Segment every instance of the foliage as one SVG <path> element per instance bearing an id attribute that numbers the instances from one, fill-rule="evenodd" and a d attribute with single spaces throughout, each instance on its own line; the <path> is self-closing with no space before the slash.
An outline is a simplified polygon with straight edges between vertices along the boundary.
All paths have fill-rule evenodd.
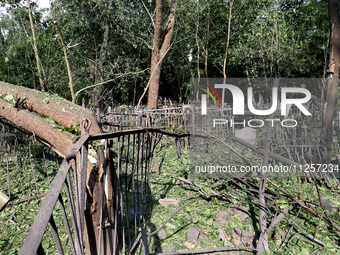
<path id="1" fill-rule="evenodd" d="M 183 102 L 188 99 L 190 78 L 199 76 L 206 77 L 223 77 L 223 62 L 226 54 L 228 29 L 230 25 L 230 40 L 226 65 L 227 77 L 321 77 L 325 75 L 328 50 L 328 30 L 327 1 L 282 0 L 180 1 L 178 5 L 176 25 L 172 45 L 163 63 L 160 84 L 160 96 Z M 58 22 L 67 46 L 76 92 L 90 85 L 105 82 L 100 86 L 85 90 L 77 98 L 78 104 L 84 99 L 88 107 L 94 107 L 99 99 L 104 107 L 106 102 L 125 104 L 135 104 L 143 92 L 149 76 L 153 29 L 155 1 L 118 1 L 110 2 L 98 0 L 54 0 L 50 12 L 45 13 L 31 2 L 40 58 L 48 91 L 70 100 L 67 72 L 60 42 L 53 23 Z M 177 180 L 178 176 L 188 178 L 188 174 L 177 157 L 173 143 L 158 152 L 158 160 L 162 161 L 163 151 L 167 150 L 167 156 L 160 175 L 153 174 L 151 184 L 154 206 L 151 220 L 157 227 L 176 210 L 170 206 L 163 207 L 157 204 L 158 199 L 168 197 L 179 199 L 181 204 L 190 199 L 194 201 L 175 217 L 171 222 L 175 227 L 164 227 L 168 234 L 164 241 L 154 240 L 153 249 L 161 248 L 167 251 L 189 248 L 185 234 L 190 227 L 195 226 L 202 234 L 195 248 L 225 246 L 218 233 L 222 230 L 231 237 L 233 229 L 251 225 L 254 231 L 259 231 L 259 210 L 251 202 L 235 197 L 220 185 L 216 188 L 230 198 L 230 202 L 214 197 L 201 197 L 197 187 L 183 185 Z M 27 10 L 23 2 L 18 0 L 0 0 L 0 2 L 10 4 L 6 13 L 0 13 L 0 80 L 33 88 L 39 88 Z M 19 248 L 40 205 L 39 199 L 6 209 L 0 215 L 0 249 L 5 254 L 15 253 Z M 288 219 L 306 228 L 308 234 L 313 235 L 331 247 L 338 245 L 339 234 L 323 222 L 285 198 L 274 197 L 271 206 L 272 213 L 276 213 L 274 205 L 280 210 L 289 209 Z M 308 254 L 318 246 L 309 241 L 286 221 L 281 221 L 270 235 L 270 250 L 285 254 Z M 45 175 L 36 175 L 39 188 L 32 189 L 35 185 L 29 171 L 11 172 L 6 171 L 1 161 L 0 173 L 2 186 L 9 179 L 22 178 L 26 182 L 18 182 L 13 190 L 13 199 L 20 198 L 17 192 L 28 195 L 46 192 L 49 186 Z M 304 180 L 294 178 L 290 180 L 275 180 L 276 184 L 305 203 L 318 204 L 318 194 L 315 185 Z M 223 211 L 235 204 L 245 206 L 252 215 L 246 224 L 233 214 L 224 226 L 215 224 L 218 211 Z M 320 193 L 330 204 L 339 192 L 331 189 L 321 180 L 317 180 Z M 198 183 L 207 194 L 215 184 L 214 180 L 198 179 Z M 15 104 L 15 95 L 5 94 L 0 97 L 10 103 Z M 50 160 L 47 172 L 53 177 L 56 164 Z M 66 131 L 79 136 L 79 127 L 70 126 Z M 329 218 L 339 225 L 337 212 L 329 212 Z M 49 252 L 54 252 L 48 238 L 43 245 Z M 42 162 L 37 159 L 32 163 L 34 167 L 41 170 Z M 240 183 L 238 191 L 245 198 L 248 194 L 241 189 L 246 186 Z M 324 249 L 321 254 L 336 254 L 333 249 Z M 314 96 L 321 96 L 320 88 L 313 88 Z M 190 162 L 188 153 L 184 153 L 184 161 L 187 166 Z M 46 121 L 65 131 L 47 116 Z M 15 225 L 7 221 L 13 214 Z M 293 237 L 288 240 L 284 239 L 289 231 Z M 241 154 L 250 153 L 237 148 Z M 258 182 L 253 180 L 252 185 L 258 187 Z M 168 11 L 169 6 L 164 6 L 164 12 Z M 319 214 L 323 213 L 320 208 L 316 208 Z M 232 181 L 227 181 L 228 185 L 233 185 Z"/>
<path id="2" fill-rule="evenodd" d="M 16 137 L 20 140 L 28 143 L 18 145 L 18 141 L 7 141 L 7 146 L 2 146 L 2 149 L 11 148 L 11 151 L 8 151 L 1 156 L 0 175 L 0 185 L 3 192 L 10 196 L 11 203 L 21 199 L 48 192 L 51 182 L 56 174 L 58 167 L 58 163 L 53 155 L 46 151 L 46 147 L 38 143 L 32 143 L 27 140 L 27 137 L 17 132 Z M 42 203 L 44 197 L 42 197 L 6 207 L 0 214 L 0 246 L 1 254 L 17 254 L 25 239 Z M 62 223 L 62 219 L 56 219 L 58 223 Z M 0 143 L 3 145 L 3 139 Z M 66 236 L 65 232 L 62 236 Z M 52 240 L 52 236 L 49 238 Z"/>
<path id="3" fill-rule="evenodd" d="M 195 182 L 208 192 L 213 186 L 215 191 L 223 192 L 231 201 L 227 201 L 214 197 L 207 198 L 201 195 L 197 187 L 189 185 L 183 185 L 176 177 L 190 178 L 177 155 L 174 144 L 160 149 L 158 157 L 160 162 L 166 147 L 166 157 L 160 175 L 153 174 L 151 180 L 151 188 L 153 196 L 153 207 L 151 221 L 157 229 L 173 213 L 178 209 L 172 205 L 162 206 L 157 203 L 160 198 L 173 198 L 180 201 L 180 206 L 191 200 L 193 201 L 172 219 L 164 229 L 167 234 L 165 240 L 151 239 L 152 249 L 168 252 L 185 249 L 213 248 L 226 246 L 226 242 L 221 239 L 220 234 L 222 230 L 229 242 L 228 246 L 235 245 L 237 241 L 233 232 L 236 227 L 244 231 L 253 231 L 258 233 L 260 228 L 258 223 L 259 209 L 252 199 L 242 199 L 248 196 L 245 191 L 239 188 L 229 194 L 228 190 L 218 185 L 213 179 L 199 178 L 194 178 Z M 322 241 L 329 247 L 336 247 L 339 233 L 320 220 L 287 199 L 275 198 L 279 210 L 288 210 L 287 218 L 307 230 L 308 233 Z M 270 234 L 270 250 L 276 254 L 309 254 L 319 246 L 310 243 L 301 232 L 293 228 L 287 221 L 283 219 Z M 295 177 L 288 179 L 278 179 L 274 181 L 278 186 L 308 204 L 316 205 L 320 203 L 315 185 Z M 237 215 L 229 214 L 230 219 L 226 219 L 221 223 L 218 219 L 218 212 L 225 212 L 232 206 L 245 206 L 249 217 L 242 221 Z M 339 194 L 321 182 L 318 186 L 322 197 L 327 197 L 329 202 L 335 206 L 339 206 L 338 202 L 334 203 Z M 200 231 L 198 243 L 190 245 L 187 241 L 187 233 L 192 226 Z M 337 212 L 326 212 L 335 225 L 340 223 Z M 184 151 L 182 157 L 186 165 L 190 165 L 190 153 Z M 320 254 L 336 254 L 336 249 L 320 250 Z M 249 180 L 253 185 L 257 185 L 257 179 Z M 234 182 L 226 180 L 227 184 L 232 186 Z M 268 189 L 275 190 L 274 186 L 268 185 Z M 273 208 L 276 206 L 271 204 L 268 198 L 269 207 Z M 332 178 L 332 185 L 337 184 Z M 239 183 L 239 187 L 247 187 Z M 240 197 L 235 197 L 236 192 Z M 317 211 L 322 214 L 321 210 Z"/>
<path id="4" fill-rule="evenodd" d="M 200 1 L 198 9 L 195 2 L 182 0 L 178 4 L 176 25 L 172 44 L 162 67 L 160 90 L 160 96 L 169 98 L 176 101 L 185 101 L 188 97 L 188 89 L 190 78 L 200 75 L 211 77 L 222 77 L 223 61 L 226 53 L 229 11 L 232 14 L 226 73 L 228 77 L 324 77 L 327 59 L 328 34 L 327 1 L 264 0 Z M 67 74 L 60 42 L 53 24 L 57 20 L 67 46 L 76 91 L 93 84 L 110 80 L 103 85 L 81 92 L 77 99 L 79 104 L 83 97 L 89 106 L 94 106 L 99 98 L 104 103 L 103 97 L 122 104 L 135 104 L 142 93 L 148 79 L 152 45 L 154 10 L 154 1 L 144 2 L 118 1 L 111 3 L 97 0 L 81 1 L 76 0 L 70 1 L 61 0 L 52 2 L 51 10 L 45 12 L 32 2 L 33 13 L 41 62 L 45 75 L 45 82 L 49 91 L 70 99 Z M 33 88 L 38 88 L 38 80 L 29 26 L 27 10 L 23 2 L 4 0 L 0 2 L 12 4 L 7 9 L 8 13 L 0 13 L 1 34 L 0 41 L 2 52 L 0 59 L 0 80 Z M 168 6 L 164 5 L 165 14 Z"/>

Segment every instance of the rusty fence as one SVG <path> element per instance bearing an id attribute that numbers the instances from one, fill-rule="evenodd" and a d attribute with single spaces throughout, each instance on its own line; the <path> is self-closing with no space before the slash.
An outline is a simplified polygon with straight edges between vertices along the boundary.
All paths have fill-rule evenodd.
<path id="1" fill-rule="evenodd" d="M 185 133 L 186 131 L 185 129 L 187 125 L 186 120 L 186 114 L 183 110 L 183 107 L 175 107 L 160 109 L 154 109 L 150 110 L 144 109 L 137 110 L 133 108 L 124 107 L 126 108 L 119 107 L 113 108 L 109 107 L 105 112 L 100 114 L 101 125 L 106 132 L 111 131 L 119 131 L 133 128 L 138 127 L 152 127 L 165 128 L 169 129 L 173 132 L 180 133 L 180 132 Z"/>
<path id="2" fill-rule="evenodd" d="M 92 254 L 117 254 L 121 252 L 129 255 L 141 243 L 145 254 L 149 254 L 147 238 L 157 233 L 162 228 L 146 234 L 145 225 L 149 219 L 152 207 L 152 201 L 149 183 L 151 171 L 158 166 L 153 162 L 155 149 L 164 136 L 174 138 L 177 148 L 178 155 L 180 156 L 180 139 L 187 136 L 169 133 L 159 129 L 149 128 L 93 135 L 88 134 L 90 124 L 88 120 L 83 120 L 81 124 L 82 128 L 82 135 L 74 145 L 63 161 L 52 183 L 43 203 L 19 253 L 23 255 L 34 254 L 46 254 L 57 250 L 59 254 L 84 254 L 88 252 Z M 86 201 L 91 200 L 90 184 L 87 172 L 91 164 L 88 160 L 92 150 L 90 143 L 97 149 L 97 159 L 100 167 L 93 166 L 94 175 L 103 180 L 101 198 L 96 202 L 100 209 L 95 213 L 87 209 Z M 62 218 L 62 224 L 56 222 L 56 218 Z"/>
<path id="3" fill-rule="evenodd" d="M 82 135 L 64 160 L 56 176 L 26 239 L 19 254 L 46 254 L 57 249 L 59 254 L 84 254 L 86 250 L 90 254 L 130 254 L 138 248 L 142 247 L 144 254 L 149 254 L 148 238 L 160 231 L 166 222 L 149 234 L 146 230 L 146 225 L 150 218 L 152 207 L 152 196 L 150 185 L 151 171 L 159 171 L 154 149 L 162 142 L 163 137 L 174 139 L 179 158 L 181 154 L 179 143 L 181 139 L 187 136 L 166 132 L 151 126 L 150 112 L 146 112 L 147 120 L 149 128 L 132 129 L 110 133 L 88 135 L 89 123 L 85 120 L 81 123 L 82 129 Z M 230 162 L 243 160 L 251 165 L 262 162 L 267 158 L 264 164 L 281 162 L 290 165 L 296 165 L 314 162 L 322 162 L 324 145 L 321 138 L 320 129 L 322 117 L 315 115 L 315 119 L 293 116 L 301 123 L 301 127 L 292 133 L 278 125 L 270 129 L 264 127 L 264 132 L 257 132 L 257 143 L 253 144 L 231 136 L 235 131 L 228 129 L 222 129 L 218 132 L 224 132 L 236 143 L 221 151 L 224 160 L 231 158 Z M 89 201 L 91 186 L 86 174 L 89 168 L 88 158 L 92 156 L 90 145 L 97 150 L 97 159 L 100 164 L 92 170 L 99 179 L 103 178 L 103 185 L 98 188 L 102 190 L 100 199 L 95 201 L 101 210 L 94 212 L 90 210 L 84 201 Z M 334 137 L 336 145 L 334 151 L 339 152 L 338 139 L 339 133 L 338 118 L 334 125 Z M 197 125 L 188 127 L 198 129 L 205 125 L 197 122 L 199 114 L 192 114 L 187 118 L 192 122 L 194 117 Z M 224 181 L 225 177 L 215 176 L 225 186 L 229 187 Z M 43 245 L 46 240 L 54 240 L 53 245 Z M 261 204 L 260 198 L 256 198 L 259 202 L 260 208 L 266 208 L 270 211 L 265 204 Z M 63 219 L 64 224 L 56 224 L 56 217 Z M 177 213 L 188 204 L 184 204 L 172 215 L 169 220 Z M 210 149 L 206 146 L 198 145 L 198 149 Z M 201 158 L 204 153 L 199 151 L 195 153 Z M 242 154 L 238 153 L 238 146 L 242 147 Z M 215 160 L 218 155 L 209 153 Z M 322 176 L 328 181 L 330 176 Z M 244 148 L 251 150 L 249 154 Z M 228 145 L 222 140 L 223 146 Z M 336 157 L 335 164 L 340 160 Z M 226 118 L 230 115 L 220 115 Z M 308 174 L 304 178 L 311 178 Z M 259 155 L 254 157 L 254 152 Z"/>

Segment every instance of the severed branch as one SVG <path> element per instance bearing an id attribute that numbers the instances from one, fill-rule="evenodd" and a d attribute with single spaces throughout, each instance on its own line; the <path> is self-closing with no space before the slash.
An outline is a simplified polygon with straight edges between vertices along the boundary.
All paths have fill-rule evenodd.
<path id="1" fill-rule="evenodd" d="M 151 68 L 147 68 L 141 71 L 135 72 L 123 73 L 115 74 L 117 77 L 114 78 L 106 81 L 94 84 L 81 89 L 75 93 L 75 97 L 77 97 L 82 91 L 98 86 L 111 82 L 117 79 L 127 75 L 132 75 L 142 73 L 150 69 Z"/>
<path id="2" fill-rule="evenodd" d="M 273 186 L 283 193 L 292 200 L 298 204 L 303 208 L 317 217 L 321 219 L 328 224 L 338 231 L 340 231 L 340 227 L 335 224 L 331 221 L 325 218 L 317 212 L 312 209 L 304 204 L 293 196 L 288 193 L 288 192 L 281 188 L 273 182 L 271 180 L 267 179 L 267 182 L 271 183 Z"/>
<path id="3" fill-rule="evenodd" d="M 43 197 L 48 193 L 43 193 L 41 194 L 40 194 L 28 197 L 23 198 L 17 201 L 13 201 L 9 202 L 6 206 L 9 206 L 7 207 L 19 204 L 25 202 L 39 198 Z"/>
<path id="4" fill-rule="evenodd" d="M 186 254 L 201 254 L 212 253 L 220 251 L 231 251 L 242 250 L 246 250 L 256 252 L 256 249 L 252 247 L 218 247 L 220 248 L 215 248 L 199 249 L 191 251 L 183 251 L 167 253 L 155 253 L 152 255 L 169 255 Z"/>
<path id="5" fill-rule="evenodd" d="M 290 223 L 293 227 L 297 229 L 307 237 L 311 240 L 317 243 L 322 246 L 325 246 L 325 243 L 324 243 L 311 235 L 301 227 L 295 223 L 291 221 L 285 216 L 283 218 Z"/>
<path id="6" fill-rule="evenodd" d="M 212 195 L 207 194 L 204 190 L 202 185 L 198 184 L 194 181 L 189 179 L 186 179 L 181 177 L 177 177 L 178 180 L 182 181 L 182 182 L 187 184 L 190 185 L 197 187 L 199 189 L 199 193 L 205 197 L 208 198 Z M 229 200 L 223 195 L 222 194 L 211 189 L 209 189 L 213 196 L 215 196 Z"/>
<path id="7" fill-rule="evenodd" d="M 311 254 L 311 255 L 316 253 L 321 250 L 326 249 L 340 249 L 340 246 L 335 246 L 337 247 L 320 247 L 314 250 Z"/>

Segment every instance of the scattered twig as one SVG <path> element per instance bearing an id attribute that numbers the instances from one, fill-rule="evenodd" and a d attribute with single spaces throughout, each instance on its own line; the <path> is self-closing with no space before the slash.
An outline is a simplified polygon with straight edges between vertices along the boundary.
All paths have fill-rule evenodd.
<path id="1" fill-rule="evenodd" d="M 276 185 L 276 184 L 268 179 L 266 180 L 279 190 L 289 197 L 292 200 L 311 213 L 317 217 L 321 219 L 328 224 L 334 228 L 338 231 L 340 231 L 340 227 L 336 225 L 331 221 L 325 218 L 317 212 L 307 206 L 284 190 Z"/>
<path id="2" fill-rule="evenodd" d="M 173 255 L 182 254 L 200 254 L 211 253 L 221 251 L 231 251 L 242 250 L 246 250 L 256 252 L 256 249 L 252 247 L 218 247 L 220 248 L 215 248 L 201 249 L 190 251 L 185 251 L 166 253 L 155 253 L 151 255 L 170 255 L 175 254 Z"/>
<path id="3" fill-rule="evenodd" d="M 202 185 L 198 184 L 194 181 L 189 179 L 190 180 L 181 177 L 177 177 L 177 179 L 187 184 L 192 185 L 198 188 L 199 189 L 199 193 L 205 197 L 208 198 L 212 195 L 207 194 L 204 190 Z M 208 190 L 215 196 L 220 197 L 225 197 L 222 194 L 211 189 Z M 208 189 L 207 187 L 206 189 Z"/>
<path id="4" fill-rule="evenodd" d="M 166 221 L 156 230 L 151 233 L 150 233 L 146 235 L 151 236 L 159 232 L 173 217 L 180 211 L 188 205 L 194 201 L 188 201 L 188 202 L 179 208 L 169 217 L 167 221 Z"/>
<path id="5" fill-rule="evenodd" d="M 28 197 L 23 198 L 17 201 L 13 201 L 8 203 L 6 206 L 11 206 L 19 204 L 25 202 L 39 198 L 43 197 L 48 193 L 44 193 L 40 194 Z"/>
<path id="6" fill-rule="evenodd" d="M 302 233 L 311 240 L 317 243 L 322 246 L 326 246 L 325 243 L 324 243 L 316 238 L 315 238 L 306 231 L 301 227 L 295 223 L 289 220 L 288 217 L 284 216 L 284 219 L 289 222 L 292 226 L 300 231 L 299 233 Z"/>
<path id="7" fill-rule="evenodd" d="M 337 246 L 333 247 L 320 247 L 314 250 L 311 254 L 311 255 L 314 254 L 319 251 L 325 249 L 340 249 L 340 246 Z"/>

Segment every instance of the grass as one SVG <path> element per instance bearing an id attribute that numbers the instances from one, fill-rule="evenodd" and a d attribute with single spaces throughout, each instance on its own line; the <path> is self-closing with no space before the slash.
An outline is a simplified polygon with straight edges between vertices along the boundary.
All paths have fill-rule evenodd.
<path id="1" fill-rule="evenodd" d="M 172 252 L 180 250 L 191 250 L 229 246 L 240 246 L 240 241 L 235 233 L 235 228 L 250 233 L 259 232 L 259 209 L 252 202 L 245 191 L 236 187 L 230 180 L 225 180 L 243 199 L 234 196 L 222 186 L 217 184 L 215 180 L 203 178 L 195 178 L 196 182 L 204 187 L 207 194 L 214 185 L 214 189 L 226 195 L 230 201 L 221 200 L 215 197 L 205 197 L 200 194 L 198 188 L 191 185 L 184 185 L 176 177 L 190 178 L 190 173 L 185 169 L 177 155 L 176 148 L 172 141 L 157 148 L 158 163 L 162 166 L 160 174 L 152 173 L 150 185 L 153 204 L 150 220 L 151 224 L 147 224 L 147 230 L 151 232 L 161 226 L 178 208 L 172 205 L 162 206 L 157 202 L 162 198 L 172 198 L 178 200 L 181 207 L 188 201 L 193 201 L 170 220 L 169 224 L 164 227 L 167 236 L 162 241 L 156 235 L 148 239 L 151 252 Z M 16 164 L 11 165 L 12 169 L 8 172 L 4 165 L 0 168 L 0 179 L 1 187 L 6 187 L 7 180 L 11 180 L 11 200 L 17 200 L 25 196 L 47 192 L 49 185 L 46 170 L 51 181 L 54 177 L 57 166 L 55 160 L 36 158 L 32 159 L 32 166 L 35 171 L 36 188 L 31 169 L 30 160 L 22 158 L 24 167 L 17 169 Z M 41 198 L 5 208 L 0 214 L 0 254 L 17 254 L 41 205 L 43 199 Z M 271 196 L 271 210 L 274 214 L 275 202 L 281 210 L 288 209 L 287 218 L 305 229 L 308 233 L 325 243 L 327 247 L 336 247 L 340 239 L 339 233 L 318 218 L 307 212 L 286 199 Z M 269 245 L 273 254 L 309 254 L 317 248 L 321 247 L 307 238 L 303 233 L 293 228 L 291 224 L 283 219 L 269 234 Z M 315 204 L 314 210 L 324 216 L 323 210 L 319 206 L 318 194 L 315 184 L 296 178 L 288 179 L 274 179 L 275 184 L 284 189 L 294 197 L 306 203 Z M 335 206 L 339 207 L 339 190 L 329 189 L 322 180 L 317 180 L 320 194 Z M 49 229 L 44 238 L 43 247 L 50 254 L 57 252 Z M 195 227 L 200 233 L 197 243 L 187 241 L 187 235 L 191 227 Z M 230 207 L 242 206 L 249 216 L 243 219 L 239 215 L 230 213 Z M 335 224 L 340 225 L 339 213 L 326 211 L 327 215 Z M 190 153 L 184 150 L 181 154 L 187 169 L 190 165 Z M 337 254 L 336 249 L 321 249 L 318 254 Z M 61 227 L 60 233 L 62 244 L 66 242 L 66 232 Z M 57 224 L 60 228 L 63 224 L 60 217 L 56 217 Z M 272 184 L 267 183 L 267 187 L 274 191 L 278 192 Z M 225 221 L 221 220 L 222 212 L 228 212 Z M 57 204 L 54 215 L 60 215 L 60 209 Z M 136 251 L 136 254 L 142 254 L 141 244 Z M 258 181 L 247 179 L 256 186 Z M 38 145 L 34 150 L 38 152 L 41 148 Z M 166 149 L 165 159 L 162 163 L 163 155 Z M 238 254 L 248 254 L 245 250 Z M 241 153 L 250 153 L 238 149 Z M 336 186 L 334 178 L 331 183 Z M 266 218 L 270 224 L 271 218 Z M 245 188 L 243 184 L 238 185 Z"/>
<path id="2" fill-rule="evenodd" d="M 151 179 L 151 188 L 153 195 L 154 205 L 151 218 L 151 221 L 157 228 L 170 217 L 178 208 L 172 205 L 162 206 L 157 201 L 162 198 L 173 198 L 180 201 L 180 207 L 189 201 L 194 201 L 172 218 L 169 225 L 163 227 L 167 234 L 165 240 L 154 239 L 151 246 L 154 252 L 173 252 L 186 249 L 191 250 L 205 248 L 212 248 L 223 247 L 227 244 L 218 236 L 222 232 L 230 232 L 230 243 L 233 243 L 232 233 L 228 230 L 238 227 L 242 229 L 248 230 L 251 225 L 251 220 L 247 221 L 245 226 L 241 221 L 235 217 L 231 216 L 234 220 L 226 222 L 222 224 L 216 222 L 219 212 L 227 211 L 228 208 L 234 204 L 214 198 L 204 199 L 198 194 L 198 188 L 191 186 L 184 186 L 176 177 L 186 177 L 191 174 L 187 172 L 179 159 L 174 145 L 172 145 L 167 148 L 166 156 L 167 160 L 165 161 L 160 175 L 154 174 Z M 197 243 L 187 241 L 187 235 L 191 227 L 195 227 L 200 233 L 199 238 Z M 183 150 L 182 157 L 186 166 L 190 167 L 190 153 Z M 210 187 L 213 181 L 208 179 L 197 180 L 201 186 Z"/>
<path id="3" fill-rule="evenodd" d="M 0 167 L 1 183 L 1 187 L 6 194 L 9 194 L 9 188 L 10 186 L 11 202 L 19 201 L 20 199 L 48 192 L 49 188 L 49 179 L 52 181 L 56 173 L 57 165 L 55 160 L 48 159 L 47 160 L 34 158 L 31 166 L 29 159 L 24 160 L 21 165 L 17 166 L 13 160 L 9 165 L 9 169 L 7 172 L 7 167 Z M 44 197 L 42 197 L 21 203 L 7 206 L 0 214 L 0 254 L 17 254 L 22 244 L 25 239 L 43 201 Z M 46 177 L 48 173 L 49 178 Z"/>

